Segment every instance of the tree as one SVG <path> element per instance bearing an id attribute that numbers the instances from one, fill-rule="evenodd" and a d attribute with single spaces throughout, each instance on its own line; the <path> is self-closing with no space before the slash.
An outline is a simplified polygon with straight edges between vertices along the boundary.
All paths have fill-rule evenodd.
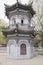
<path id="1" fill-rule="evenodd" d="M 33 24 L 35 26 L 35 30 L 39 32 L 38 33 L 34 40 L 36 42 L 34 43 L 39 43 L 39 46 L 42 47 L 40 45 L 42 45 L 43 47 L 43 6 L 40 6 L 40 10 L 39 8 L 38 11 L 35 15 L 33 19 L 32 25 Z M 38 37 L 37 38 L 37 36 L 38 36 Z M 40 42 L 41 42 L 42 43 L 40 43 Z"/>
<path id="2" fill-rule="evenodd" d="M 38 16 L 38 25 L 39 27 L 38 34 L 40 38 L 40 44 L 43 48 L 43 5 L 41 8 L 40 14 L 39 12 L 37 18 Z"/>
<path id="3" fill-rule="evenodd" d="M 41 45 L 43 48 L 43 21 L 40 22 L 40 28 L 41 26 L 39 33 L 39 35 L 41 39 Z"/>
<path id="4" fill-rule="evenodd" d="M 7 24 L 3 19 L 0 19 L 0 42 L 6 42 L 6 38 L 3 34 L 2 29 L 7 26 L 8 26 L 8 22 Z"/>

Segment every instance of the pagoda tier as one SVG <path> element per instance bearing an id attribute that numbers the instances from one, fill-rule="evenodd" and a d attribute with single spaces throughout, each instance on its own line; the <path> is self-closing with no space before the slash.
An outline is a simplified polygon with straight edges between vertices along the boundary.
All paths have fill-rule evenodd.
<path id="1" fill-rule="evenodd" d="M 35 12 L 32 7 L 32 3 L 31 3 L 28 5 L 24 5 L 18 2 L 17 3 L 11 6 L 5 5 L 5 8 L 6 12 L 5 12 L 7 17 L 9 18 L 9 27 L 7 28 L 3 28 L 3 30 L 2 31 L 5 36 L 15 34 L 23 34 L 28 35 L 26 34 L 30 35 L 32 34 L 33 36 L 34 34 L 34 27 L 31 26 L 31 22 L 30 21 L 33 16 L 35 13 Z M 19 25 L 19 23 L 20 23 L 20 24 Z"/>
<path id="2" fill-rule="evenodd" d="M 35 12 L 32 7 L 32 3 L 31 3 L 28 5 L 24 5 L 18 2 L 17 3 L 11 6 L 5 4 L 5 8 L 6 12 L 5 12 L 7 17 L 9 18 L 9 13 L 17 9 L 17 10 L 21 9 L 22 10 L 29 11 L 31 13 L 32 17 L 34 17 L 32 16 L 36 13 Z"/>
<path id="3" fill-rule="evenodd" d="M 10 26 L 7 28 L 3 28 L 3 30 L 2 30 L 4 35 L 6 36 L 9 35 L 18 33 L 19 34 L 27 34 L 25 35 L 29 34 L 33 34 L 34 36 L 34 27 L 32 26 L 28 26 L 28 24 L 27 24 L 28 27 L 25 26 L 27 25 L 21 25 L 22 26 L 14 25 L 11 27 Z"/>

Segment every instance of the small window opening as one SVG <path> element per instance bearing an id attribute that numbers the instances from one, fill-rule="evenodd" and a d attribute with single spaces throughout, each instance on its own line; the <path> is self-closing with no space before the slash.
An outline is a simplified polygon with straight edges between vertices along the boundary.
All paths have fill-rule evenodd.
<path id="1" fill-rule="evenodd" d="M 14 25 L 16 22 L 15 17 L 14 19 Z"/>
<path id="2" fill-rule="evenodd" d="M 21 20 L 21 24 L 23 25 L 23 20 Z"/>

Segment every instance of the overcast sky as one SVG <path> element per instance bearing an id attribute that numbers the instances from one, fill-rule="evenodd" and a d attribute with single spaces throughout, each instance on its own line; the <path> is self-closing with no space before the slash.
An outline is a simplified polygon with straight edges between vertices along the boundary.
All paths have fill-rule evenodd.
<path id="1" fill-rule="evenodd" d="M 0 19 L 6 19 L 4 20 L 8 21 L 6 15 L 5 17 L 5 13 L 3 12 L 5 12 L 4 3 L 8 5 L 12 5 L 12 4 L 16 3 L 17 0 L 0 0 Z M 34 1 L 33 7 L 35 5 L 36 11 L 37 9 L 37 5 L 39 5 L 43 4 L 43 0 L 33 0 Z M 19 3 L 21 1 L 22 4 L 28 4 L 28 2 L 33 1 L 31 0 L 19 0 Z M 38 1 L 39 2 L 37 2 L 37 1 Z M 36 3 L 35 3 L 35 2 L 36 2 Z"/>

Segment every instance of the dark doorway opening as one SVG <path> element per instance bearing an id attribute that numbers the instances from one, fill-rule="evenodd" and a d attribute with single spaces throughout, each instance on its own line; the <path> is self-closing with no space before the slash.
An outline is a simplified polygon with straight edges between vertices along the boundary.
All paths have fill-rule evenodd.
<path id="1" fill-rule="evenodd" d="M 20 49 L 20 54 L 22 55 L 26 55 L 26 45 L 25 44 L 21 44 Z"/>
<path id="2" fill-rule="evenodd" d="M 23 25 L 23 20 L 21 20 L 21 24 Z"/>

